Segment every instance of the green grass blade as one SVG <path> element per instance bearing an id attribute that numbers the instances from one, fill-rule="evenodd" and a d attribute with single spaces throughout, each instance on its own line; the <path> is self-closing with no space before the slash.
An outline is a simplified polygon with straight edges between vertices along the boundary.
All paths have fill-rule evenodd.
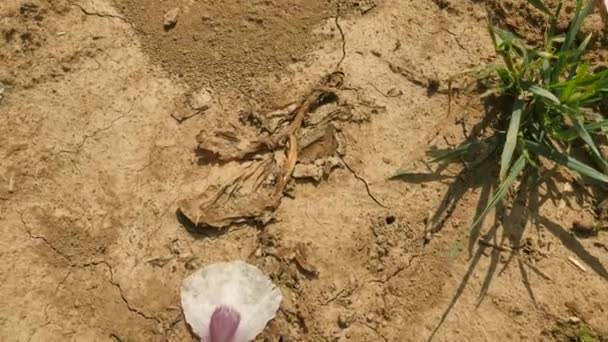
<path id="1" fill-rule="evenodd" d="M 572 94 L 572 93 L 577 86 L 578 84 L 578 80 L 574 79 L 573 79 L 567 82 L 566 86 L 562 93 L 561 98 L 561 102 L 568 103 Z"/>
<path id="2" fill-rule="evenodd" d="M 516 161 L 513 165 L 508 175 L 505 180 L 501 183 L 496 192 L 484 210 L 477 218 L 472 225 L 471 229 L 477 226 L 486 215 L 491 210 L 504 198 L 508 191 L 511 186 L 520 173 L 522 172 L 526 165 L 526 160 L 523 153 Z"/>
<path id="3" fill-rule="evenodd" d="M 595 4 L 595 0 L 587 0 L 587 3 L 585 7 L 581 9 L 584 0 L 577 0 L 576 9 L 575 15 L 568 31 L 566 35 L 566 39 L 564 43 L 561 48 L 561 51 L 565 51 L 570 50 L 575 39 L 585 18 L 589 15 Z"/>
<path id="4" fill-rule="evenodd" d="M 525 140 L 524 142 L 526 147 L 529 151 L 552 160 L 584 176 L 597 180 L 601 182 L 608 183 L 608 176 L 585 164 L 567 155 L 535 142 Z"/>
<path id="5" fill-rule="evenodd" d="M 577 131 L 573 128 L 564 130 L 557 132 L 552 135 L 559 140 L 567 141 L 571 141 L 579 137 Z M 608 120 L 601 120 L 603 121 L 594 122 L 589 124 L 585 124 L 584 127 L 588 132 L 593 133 L 606 127 L 608 127 Z"/>
<path id="6" fill-rule="evenodd" d="M 502 183 L 510 166 L 511 162 L 517 143 L 517 139 L 524 103 L 522 100 L 518 99 L 514 102 L 509 126 L 506 137 L 505 145 L 502 152 L 501 159 L 499 179 Z"/>
<path id="7" fill-rule="evenodd" d="M 550 16 L 553 16 L 553 14 L 545 5 L 541 0 L 528 0 L 528 4 L 529 3 L 538 9 L 547 14 Z"/>
<path id="8" fill-rule="evenodd" d="M 569 117 L 572 121 L 574 128 L 579 136 L 587 145 L 590 148 L 592 156 L 604 172 L 608 171 L 608 164 L 600 152 L 596 145 L 591 136 L 583 124 L 581 117 L 584 115 L 579 111 L 568 106 L 562 105 L 555 106 L 556 110 L 565 115 Z"/>
<path id="9" fill-rule="evenodd" d="M 556 36 L 558 21 L 559 15 L 561 11 L 563 3 L 563 1 L 559 1 L 556 9 L 554 14 L 552 15 L 550 25 L 548 36 L 551 39 Z"/>
<path id="10" fill-rule="evenodd" d="M 536 85 L 532 85 L 529 89 L 532 93 L 538 96 L 546 99 L 554 103 L 559 104 L 560 100 L 552 93 L 548 90 L 540 87 Z"/>
<path id="11" fill-rule="evenodd" d="M 573 63 L 570 69 L 570 71 L 568 77 L 569 80 L 576 76 L 578 67 L 581 61 L 580 60 L 582 55 L 585 51 L 591 39 L 592 35 L 590 32 L 580 45 L 574 52 L 572 56 Z"/>
<path id="12" fill-rule="evenodd" d="M 586 6 L 582 9 L 583 0 L 577 0 L 575 14 L 572 20 L 564 42 L 560 48 L 560 52 L 564 53 L 571 50 L 575 38 L 580 29 L 583 21 L 594 7 L 595 1 L 593 0 L 587 0 Z M 559 80 L 559 76 L 561 75 L 566 64 L 567 58 L 565 54 L 562 54 L 555 65 L 552 74 L 551 83 L 555 83 Z"/>
<path id="13" fill-rule="evenodd" d="M 588 131 L 585 128 L 580 118 L 576 117 L 571 117 L 573 121 L 574 127 L 577 132 L 583 141 L 588 145 L 591 150 L 592 154 L 594 158 L 601 167 L 604 172 L 608 170 L 608 164 L 600 152 Z"/>

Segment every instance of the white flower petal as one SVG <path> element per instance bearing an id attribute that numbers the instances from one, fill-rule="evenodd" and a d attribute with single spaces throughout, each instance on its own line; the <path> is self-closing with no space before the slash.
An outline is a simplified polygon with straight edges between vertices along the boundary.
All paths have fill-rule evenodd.
<path id="1" fill-rule="evenodd" d="M 241 321 L 235 337 L 235 342 L 248 342 L 254 339 L 264 328 L 269 320 L 274 317 L 282 299 L 281 292 L 271 281 L 267 276 L 254 266 L 240 261 L 213 264 L 198 270 L 184 280 L 182 285 L 181 296 L 182 306 L 186 320 L 191 327 L 194 333 L 202 339 L 209 335 L 209 323 L 214 310 L 221 305 L 231 307 L 241 315 Z"/>

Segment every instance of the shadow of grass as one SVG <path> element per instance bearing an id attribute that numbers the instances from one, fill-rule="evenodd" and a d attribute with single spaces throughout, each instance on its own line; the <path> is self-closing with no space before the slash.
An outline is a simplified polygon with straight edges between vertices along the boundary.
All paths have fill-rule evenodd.
<path id="1" fill-rule="evenodd" d="M 529 278 L 530 271 L 546 280 L 551 280 L 543 272 L 526 261 L 521 253 L 525 244 L 523 240 L 526 227 L 533 224 L 538 228 L 542 227 L 559 239 L 564 246 L 586 264 L 603 279 L 608 280 L 608 271 L 576 238 L 558 224 L 540 215 L 539 210 L 547 200 L 551 200 L 556 206 L 563 195 L 556 184 L 570 182 L 562 177 L 556 167 L 545 171 L 540 177 L 531 169 L 522 176 L 516 191 L 511 194 L 508 208 L 501 204 L 496 205 L 494 222 L 487 232 L 480 238 L 484 220 L 469 231 L 468 244 L 469 265 L 447 307 L 427 341 L 434 338 L 460 298 L 484 255 L 490 258 L 477 300 L 476 307 L 481 305 L 494 279 L 499 276 L 516 260 L 522 283 L 532 302 L 536 305 L 536 297 Z M 481 189 L 472 222 L 475 222 L 484 211 L 497 188 L 496 176 L 500 158 L 498 148 L 492 148 L 488 154 L 481 159 L 467 165 L 468 161 L 462 160 L 466 166 L 457 174 L 445 193 L 439 206 L 427 223 L 425 238 L 425 245 L 431 241 L 426 235 L 438 233 L 466 194 L 471 191 Z M 474 126 L 469 137 L 464 140 L 463 144 L 471 143 L 488 130 L 495 132 L 505 132 L 508 125 L 511 99 L 504 97 L 487 99 L 484 103 L 485 114 L 481 122 Z M 440 174 L 447 166 L 441 165 L 437 170 L 428 174 L 411 173 L 397 179 L 416 184 L 427 181 L 445 180 L 445 176 Z M 499 272 L 499 266 L 504 253 L 508 253 L 506 261 Z M 581 195 L 584 191 L 566 195 Z M 538 190 L 545 184 L 543 194 Z M 487 254 L 489 247 L 491 252 Z"/>
<path id="2" fill-rule="evenodd" d="M 480 306 L 487 293 L 492 281 L 496 276 L 500 276 L 509 266 L 513 260 L 517 260 L 517 265 L 520 272 L 522 282 L 532 302 L 537 306 L 537 300 L 529 279 L 529 270 L 546 280 L 551 279 L 540 270 L 527 262 L 522 256 L 521 251 L 524 244 L 523 239 L 526 227 L 530 225 L 545 229 L 561 241 L 563 246 L 585 263 L 598 275 L 608 282 L 608 271 L 605 266 L 580 243 L 576 237 L 564 229 L 558 224 L 539 214 L 539 210 L 548 199 L 556 203 L 558 194 L 552 191 L 557 188 L 554 178 L 541 179 L 530 174 L 525 174 L 520 185 L 512 200 L 512 208 L 507 210 L 503 205 L 497 205 L 496 210 L 495 221 L 483 238 L 478 240 L 479 230 L 472 230 L 469 238 L 470 248 L 474 250 L 475 240 L 480 243 L 470 260 L 468 268 L 447 307 L 427 341 L 432 341 L 463 293 L 471 277 L 488 248 L 492 248 L 490 255 L 490 264 L 487 269 L 481 287 L 476 307 Z M 487 186 L 482 186 L 482 194 L 476 210 L 478 216 L 480 203 L 487 203 L 487 197 L 484 190 Z M 503 251 L 509 253 L 502 269 L 497 273 Z M 547 192 L 544 196 L 538 192 L 542 184 L 546 185 Z M 503 229 L 499 237 L 499 228 Z M 506 245 L 511 247 L 502 247 Z"/>

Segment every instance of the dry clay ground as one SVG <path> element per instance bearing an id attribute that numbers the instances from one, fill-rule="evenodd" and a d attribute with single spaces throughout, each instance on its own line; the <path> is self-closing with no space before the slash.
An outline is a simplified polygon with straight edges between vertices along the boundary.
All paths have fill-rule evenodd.
<path id="1" fill-rule="evenodd" d="M 425 341 L 546 341 L 564 339 L 567 333 L 585 327 L 602 336 L 608 335 L 608 233 L 584 239 L 569 233 L 574 220 L 594 221 L 593 209 L 563 180 L 549 185 L 540 181 L 540 193 L 523 193 L 503 214 L 505 225 L 494 224 L 491 216 L 477 236 L 468 237 L 477 199 L 488 194 L 495 170 L 489 161 L 480 173 L 454 179 L 457 168 L 436 176 L 422 176 L 417 183 L 386 180 L 398 169 L 429 173 L 422 161 L 428 145 L 444 147 L 462 141 L 484 114 L 475 93 L 462 92 L 447 119 L 446 78 L 456 72 L 493 60 L 494 56 L 485 28 L 486 12 L 482 1 L 284 1 L 213 1 L 5 0 L 0 3 L 0 80 L 4 86 L 0 101 L 0 341 L 193 341 L 180 311 L 179 284 L 195 268 L 215 261 L 242 259 L 261 267 L 277 281 L 284 295 L 283 306 L 259 340 L 278 341 Z M 315 83 L 338 67 L 345 73 L 342 93 L 357 119 L 341 123 L 344 164 L 318 184 L 300 180 L 290 185 L 292 196 L 283 198 L 273 221 L 263 228 L 246 224 L 234 225 L 219 233 L 211 229 L 193 235 L 175 218 L 179 201 L 223 182 L 239 165 L 199 163 L 195 153 L 197 133 L 241 126 L 237 114 L 242 110 L 271 110 L 302 98 Z M 426 223 L 447 192 L 461 198 L 437 234 L 427 234 Z M 163 13 L 180 6 L 177 25 L 166 32 L 163 27 Z M 185 101 L 203 88 L 205 111 L 194 111 Z M 549 197 L 551 185 L 564 193 Z M 297 259 L 276 250 L 297 252 Z M 576 259 L 586 271 L 569 262 Z"/>

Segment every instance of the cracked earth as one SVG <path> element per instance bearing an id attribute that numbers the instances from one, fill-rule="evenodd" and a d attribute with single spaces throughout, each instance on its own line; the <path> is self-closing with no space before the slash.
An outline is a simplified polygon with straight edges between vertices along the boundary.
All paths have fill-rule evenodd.
<path id="1" fill-rule="evenodd" d="M 495 60 L 486 29 L 486 11 L 481 1 L 330 1 L 240 2 L 121 0 L 4 0 L 0 4 L 0 81 L 4 87 L 0 99 L 0 341 L 194 341 L 180 312 L 179 289 L 182 279 L 199 267 L 217 261 L 242 259 L 259 266 L 279 284 L 285 299 L 277 316 L 257 340 L 263 341 L 551 341 L 556 324 L 575 315 L 599 335 L 608 333 L 607 234 L 581 241 L 566 231 L 573 221 L 592 219 L 589 208 L 573 199 L 566 207 L 549 201 L 538 208 L 541 218 L 529 224 L 510 216 L 511 226 L 526 226 L 526 253 L 508 254 L 517 248 L 500 245 L 510 230 L 488 223 L 480 233 L 499 235 L 490 243 L 470 239 L 469 228 L 479 196 L 490 189 L 482 184 L 495 172 L 489 164 L 484 174 L 455 181 L 450 175 L 427 182 L 406 183 L 387 179 L 399 169 L 425 173 L 424 152 L 429 146 L 444 147 L 462 142 L 484 114 L 476 93 L 464 90 L 453 100 L 453 115 L 448 117 L 447 79 L 456 72 Z M 339 124 L 345 145 L 342 164 L 318 184 L 297 180 L 274 214 L 276 219 L 263 228 L 245 223 L 222 230 L 190 232 L 177 220 L 178 199 L 198 194 L 234 175 L 239 163 L 201 164 L 195 153 L 198 133 L 240 126 L 241 111 L 267 112 L 301 99 L 322 77 L 338 69 L 345 73 L 345 88 L 355 120 Z M 430 227 L 430 218 L 450 189 L 463 196 L 441 220 L 441 228 Z M 181 7 L 175 28 L 163 28 L 163 14 L 175 7 Z M 584 272 L 567 261 L 569 256 L 579 259 L 588 271 Z M 194 94 L 205 94 L 203 104 L 188 102 Z M 513 208 L 526 211 L 526 203 L 515 203 Z M 305 250 L 306 260 L 290 256 Z M 461 253 L 452 253 L 462 243 Z"/>

